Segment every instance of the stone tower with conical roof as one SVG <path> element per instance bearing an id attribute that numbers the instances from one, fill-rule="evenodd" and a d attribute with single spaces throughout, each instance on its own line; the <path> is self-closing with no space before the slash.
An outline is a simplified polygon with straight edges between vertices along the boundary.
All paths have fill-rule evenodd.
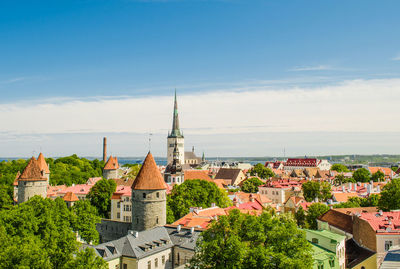
<path id="1" fill-rule="evenodd" d="M 48 180 L 45 173 L 45 170 L 41 169 L 39 162 L 33 156 L 24 170 L 18 179 L 18 203 L 22 203 L 27 201 L 35 195 L 39 195 L 45 198 L 47 197 L 47 190 Z"/>
<path id="2" fill-rule="evenodd" d="M 149 152 L 146 157 L 138 174 L 132 185 L 132 229 L 135 231 L 144 231 L 159 226 L 164 226 L 166 223 L 166 191 L 167 187 L 151 153 Z"/>
<path id="3" fill-rule="evenodd" d="M 168 134 L 167 143 L 167 165 L 172 163 L 173 162 L 174 154 L 175 143 L 177 144 L 179 155 L 179 160 L 180 164 L 184 164 L 184 138 L 183 134 L 180 129 L 179 122 L 178 109 L 176 91 L 175 89 L 174 105 L 173 120 L 172 129 L 170 133 Z"/>

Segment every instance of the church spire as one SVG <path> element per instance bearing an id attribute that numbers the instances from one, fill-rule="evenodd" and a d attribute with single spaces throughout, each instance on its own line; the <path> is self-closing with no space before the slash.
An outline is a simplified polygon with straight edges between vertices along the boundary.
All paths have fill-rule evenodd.
<path id="1" fill-rule="evenodd" d="M 173 119 L 172 130 L 169 136 L 170 137 L 183 137 L 183 136 L 180 130 L 179 125 L 179 121 L 178 110 L 177 99 L 176 90 L 175 88 L 174 106 Z"/>

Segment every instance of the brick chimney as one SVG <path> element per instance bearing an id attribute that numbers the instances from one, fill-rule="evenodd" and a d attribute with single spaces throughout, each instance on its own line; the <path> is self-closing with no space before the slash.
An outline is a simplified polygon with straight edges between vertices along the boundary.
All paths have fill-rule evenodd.
<path id="1" fill-rule="evenodd" d="M 105 136 L 103 139 L 103 161 L 106 162 L 107 160 L 107 139 Z"/>

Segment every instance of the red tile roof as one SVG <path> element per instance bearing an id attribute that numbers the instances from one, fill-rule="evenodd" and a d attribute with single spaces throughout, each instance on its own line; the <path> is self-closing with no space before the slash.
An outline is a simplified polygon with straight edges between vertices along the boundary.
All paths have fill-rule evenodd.
<path id="1" fill-rule="evenodd" d="M 137 176 L 132 185 L 132 189 L 141 190 L 156 190 L 167 189 L 167 185 L 164 180 L 161 174 L 151 153 L 149 152 L 146 157 L 140 170 Z"/>
<path id="2" fill-rule="evenodd" d="M 104 170 L 114 170 L 119 169 L 119 165 L 117 157 L 113 158 L 115 157 L 110 156 L 106 164 L 105 165 Z"/>
<path id="3" fill-rule="evenodd" d="M 381 212 L 381 214 L 378 212 L 361 213 L 361 214 L 360 218 L 366 220 L 369 224 L 377 233 L 386 234 L 388 233 L 393 234 L 393 233 L 400 234 L 400 212 L 396 211 L 394 212 Z"/>
<path id="4" fill-rule="evenodd" d="M 77 196 L 72 192 L 69 192 L 65 194 L 63 198 L 64 201 L 70 202 L 74 202 L 79 200 Z"/>
<path id="5" fill-rule="evenodd" d="M 286 161 L 285 166 L 291 166 L 308 167 L 317 167 L 318 163 L 317 164 L 318 160 L 314 158 L 304 158 L 306 159 L 300 158 L 290 158 Z"/>
<path id="6" fill-rule="evenodd" d="M 37 160 L 39 165 L 40 169 L 46 173 L 47 174 L 51 173 L 50 172 L 49 168 L 46 162 L 43 154 L 41 153 L 40 153 Z"/>
<path id="7" fill-rule="evenodd" d="M 204 170 L 187 170 L 185 171 L 184 172 L 184 179 L 187 180 L 200 179 L 209 181 L 213 181 L 212 180 L 208 175 L 208 172 Z"/>
<path id="8" fill-rule="evenodd" d="M 377 208 L 375 207 L 361 207 L 359 208 L 339 208 L 331 209 L 324 214 L 320 217 L 318 219 L 322 221 L 327 222 L 331 225 L 343 231 L 347 232 L 351 234 L 353 233 L 353 224 L 352 215 L 363 212 L 376 212 Z"/>
<path id="9" fill-rule="evenodd" d="M 48 179 L 42 174 L 42 173 L 37 160 L 33 157 L 32 157 L 29 162 L 20 176 L 18 180 L 21 181 L 44 181 Z"/>
<path id="10" fill-rule="evenodd" d="M 391 168 L 383 167 L 368 167 L 369 170 L 371 174 L 373 174 L 377 172 L 378 171 L 379 171 L 383 172 L 385 176 L 392 176 L 394 172 L 393 171 Z"/>

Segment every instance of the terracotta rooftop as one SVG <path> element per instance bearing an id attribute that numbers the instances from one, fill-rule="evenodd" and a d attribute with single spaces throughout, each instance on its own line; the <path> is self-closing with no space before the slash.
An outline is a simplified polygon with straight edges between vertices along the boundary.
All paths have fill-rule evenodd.
<path id="1" fill-rule="evenodd" d="M 164 180 L 161 174 L 151 153 L 149 152 L 146 157 L 140 170 L 137 176 L 132 185 L 132 189 L 141 190 L 156 190 L 167 189 L 167 185 Z"/>
<path id="2" fill-rule="evenodd" d="M 371 174 L 373 174 L 379 171 L 383 172 L 385 176 L 392 176 L 394 172 L 393 171 L 391 168 L 383 167 L 368 167 L 368 171 L 369 170 Z"/>
<path id="3" fill-rule="evenodd" d="M 117 157 L 113 157 L 111 155 L 105 165 L 104 170 L 114 170 L 119 169 L 119 165 Z"/>
<path id="4" fill-rule="evenodd" d="M 376 207 L 361 207 L 359 208 L 341 208 L 331 209 L 324 214 L 320 217 L 318 219 L 322 221 L 327 222 L 331 225 L 339 229 L 351 234 L 353 233 L 353 226 L 352 215 L 363 212 L 376 212 Z"/>
<path id="5" fill-rule="evenodd" d="M 18 186 L 18 180 L 21 174 L 20 171 L 18 171 L 14 181 L 13 184 L 14 186 Z"/>
<path id="6" fill-rule="evenodd" d="M 208 172 L 204 170 L 188 170 L 184 171 L 184 178 L 185 180 L 196 179 L 200 179 L 209 181 L 213 181 L 212 180 L 208 175 Z"/>
<path id="7" fill-rule="evenodd" d="M 50 172 L 49 168 L 46 162 L 43 154 L 41 153 L 40 153 L 37 160 L 39 165 L 40 169 L 46 173 L 47 174 L 51 173 Z"/>
<path id="8" fill-rule="evenodd" d="M 333 191 L 332 196 L 336 202 L 346 202 L 352 197 L 358 197 L 358 193 L 354 192 L 334 192 Z"/>
<path id="9" fill-rule="evenodd" d="M 77 196 L 72 192 L 68 192 L 64 195 L 63 200 L 69 202 L 74 202 L 79 200 Z"/>
<path id="10" fill-rule="evenodd" d="M 395 211 L 393 212 L 373 212 L 361 213 L 361 214 L 360 218 L 366 220 L 369 224 L 376 232 L 377 233 L 384 233 L 382 234 L 393 233 L 400 234 L 400 213 L 399 211 Z"/>
<path id="11" fill-rule="evenodd" d="M 42 174 L 42 173 L 37 160 L 33 157 L 32 157 L 29 162 L 20 176 L 18 180 L 21 181 L 44 181 L 48 179 Z"/>

